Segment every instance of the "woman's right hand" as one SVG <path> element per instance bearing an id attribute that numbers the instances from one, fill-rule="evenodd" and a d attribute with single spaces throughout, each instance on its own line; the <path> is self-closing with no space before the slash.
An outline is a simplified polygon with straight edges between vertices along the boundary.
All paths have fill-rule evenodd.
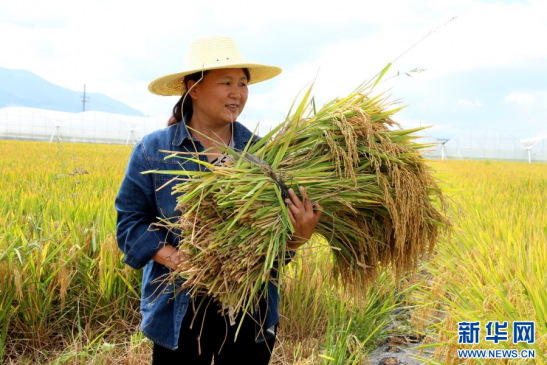
<path id="1" fill-rule="evenodd" d="M 177 269 L 180 264 L 186 262 L 188 259 L 187 255 L 170 245 L 166 245 L 156 252 L 156 254 L 151 258 L 156 262 L 164 266 L 173 271 Z"/>

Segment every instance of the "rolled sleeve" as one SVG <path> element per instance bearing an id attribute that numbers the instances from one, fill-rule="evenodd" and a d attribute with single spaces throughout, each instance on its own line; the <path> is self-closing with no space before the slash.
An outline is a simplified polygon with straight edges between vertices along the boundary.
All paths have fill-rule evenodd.
<path id="1" fill-rule="evenodd" d="M 155 203 L 153 174 L 140 174 L 144 171 L 152 170 L 147 160 L 144 146 L 141 141 L 135 147 L 131 155 L 124 178 L 115 201 L 115 206 L 117 213 L 117 239 L 118 245 L 125 255 L 123 262 L 136 269 L 140 269 L 150 261 L 154 255 L 163 245 L 167 236 L 166 228 L 151 226 L 157 222 L 157 209 Z"/>

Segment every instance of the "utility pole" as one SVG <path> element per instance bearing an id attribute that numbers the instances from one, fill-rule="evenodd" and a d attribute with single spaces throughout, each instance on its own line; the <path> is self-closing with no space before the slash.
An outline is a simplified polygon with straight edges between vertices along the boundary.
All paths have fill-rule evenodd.
<path id="1" fill-rule="evenodd" d="M 84 89 L 82 98 L 83 106 L 83 111 L 85 111 L 85 105 L 89 98 L 87 97 L 86 96 L 86 86 L 84 83 Z"/>

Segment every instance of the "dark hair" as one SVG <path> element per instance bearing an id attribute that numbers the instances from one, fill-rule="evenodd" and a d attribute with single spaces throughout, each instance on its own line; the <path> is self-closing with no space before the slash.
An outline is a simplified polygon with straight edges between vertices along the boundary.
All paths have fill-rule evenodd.
<path id="1" fill-rule="evenodd" d="M 188 114 L 191 118 L 193 111 L 192 100 L 190 96 L 187 96 L 185 100 L 183 94 L 175 105 L 173 109 L 173 113 L 169 120 L 167 125 L 170 126 L 179 122 L 184 118 L 182 113 L 184 110 L 184 115 Z M 190 80 L 197 82 L 209 72 L 208 70 L 202 72 L 198 72 L 185 76 L 183 80 L 183 84 L 185 85 L 185 90 L 188 91 L 188 84 Z M 242 69 L 249 83 L 250 80 L 250 71 L 246 68 Z M 182 104 L 184 100 L 184 105 Z"/>

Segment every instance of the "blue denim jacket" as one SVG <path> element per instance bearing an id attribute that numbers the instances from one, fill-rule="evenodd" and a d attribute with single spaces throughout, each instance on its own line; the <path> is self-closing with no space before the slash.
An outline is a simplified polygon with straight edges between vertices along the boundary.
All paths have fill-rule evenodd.
<path id="1" fill-rule="evenodd" d="M 115 207 L 118 213 L 117 220 L 117 238 L 119 247 L 125 254 L 124 263 L 136 269 L 144 268 L 143 273 L 141 300 L 141 310 L 142 320 L 140 328 L 144 335 L 159 345 L 173 350 L 177 348 L 181 324 L 187 310 L 190 298 L 187 291 L 180 291 L 176 283 L 163 280 L 170 272 L 168 268 L 153 261 L 152 257 L 166 243 L 177 247 L 179 243 L 176 235 L 164 228 L 151 226 L 160 217 L 172 220 L 182 213 L 175 211 L 176 197 L 172 192 L 173 182 L 157 190 L 172 179 L 174 175 L 156 174 L 141 174 L 141 172 L 151 170 L 181 170 L 181 176 L 185 176 L 183 170 L 199 170 L 198 163 L 176 159 L 163 159 L 167 154 L 158 150 L 195 152 L 194 143 L 199 153 L 204 150 L 200 142 L 192 137 L 181 122 L 161 130 L 156 131 L 144 137 L 134 148 L 115 202 Z M 257 326 L 258 342 L 274 335 L 268 330 L 279 321 L 279 296 L 277 286 L 270 281 L 268 288 L 268 307 L 263 331 Z M 233 122 L 233 137 L 236 150 L 243 150 L 253 134 L 239 122 Z M 199 156 L 202 160 L 206 161 L 206 156 Z"/>

